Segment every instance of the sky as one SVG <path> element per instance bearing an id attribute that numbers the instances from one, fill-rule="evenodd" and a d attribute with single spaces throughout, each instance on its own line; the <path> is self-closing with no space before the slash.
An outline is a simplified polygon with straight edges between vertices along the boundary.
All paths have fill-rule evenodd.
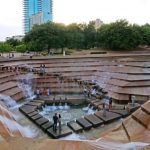
<path id="1" fill-rule="evenodd" d="M 131 23 L 135 23 L 141 25 L 146 23 L 150 23 L 150 0 L 53 0 L 53 8 L 54 22 L 59 22 L 63 23 L 68 24 L 75 22 L 80 23 L 86 22 L 87 23 L 92 20 L 94 20 L 98 18 L 102 20 L 104 23 L 108 23 L 113 22 L 119 19 L 126 19 Z M 0 0 L 0 41 L 5 40 L 6 37 L 9 37 L 15 35 L 22 35 L 23 33 L 23 0 Z"/>

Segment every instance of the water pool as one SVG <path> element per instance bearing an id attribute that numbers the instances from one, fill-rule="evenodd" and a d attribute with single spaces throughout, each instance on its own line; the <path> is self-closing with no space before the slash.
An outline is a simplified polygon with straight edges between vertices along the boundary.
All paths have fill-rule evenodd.
<path id="1" fill-rule="evenodd" d="M 94 110 L 88 106 L 87 107 L 75 106 L 69 106 L 65 104 L 66 105 L 62 105 L 54 106 L 56 105 L 48 106 L 46 104 L 46 106 L 41 109 L 43 110 L 40 110 L 40 114 L 42 115 L 51 121 L 53 121 L 53 119 L 52 119 L 54 114 L 56 113 L 61 114 L 62 125 L 63 124 L 65 124 L 70 121 L 75 120 L 86 115 L 94 113 Z"/>

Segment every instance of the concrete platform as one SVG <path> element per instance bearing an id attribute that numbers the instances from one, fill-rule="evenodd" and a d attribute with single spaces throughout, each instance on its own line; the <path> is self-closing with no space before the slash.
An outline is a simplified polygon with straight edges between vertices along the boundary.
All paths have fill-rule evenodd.
<path id="1" fill-rule="evenodd" d="M 136 103 L 135 104 L 133 107 L 132 104 L 128 104 L 127 107 L 127 108 L 130 112 L 134 112 L 136 110 L 140 107 L 140 104 Z"/>
<path id="2" fill-rule="evenodd" d="M 62 125 L 62 128 L 60 132 L 57 128 L 57 131 L 55 131 L 57 132 L 53 131 L 53 127 L 50 128 L 46 131 L 48 135 L 56 139 L 67 136 L 68 135 L 72 134 L 72 133 L 71 129 L 67 126 L 66 125 Z"/>
<path id="3" fill-rule="evenodd" d="M 93 100 L 90 102 L 93 106 L 94 103 L 101 101 L 99 100 L 95 99 L 97 100 Z"/>
<path id="4" fill-rule="evenodd" d="M 141 109 L 145 112 L 150 115 L 150 109 L 149 111 L 150 103 L 147 104 L 146 102 L 144 105 L 142 105 Z"/>
<path id="5" fill-rule="evenodd" d="M 112 109 L 108 111 L 113 112 L 119 114 L 123 117 L 125 117 L 131 114 L 126 110 L 125 109 L 121 110 L 118 110 Z"/>
<path id="6" fill-rule="evenodd" d="M 36 106 L 37 108 L 41 108 L 42 104 L 37 102 L 29 102 L 24 105 Z"/>
<path id="7" fill-rule="evenodd" d="M 81 132 L 83 129 L 83 127 L 82 127 L 74 121 L 71 121 L 66 124 L 75 132 Z"/>
<path id="8" fill-rule="evenodd" d="M 103 120 L 99 119 L 99 118 L 92 114 L 88 115 L 83 117 L 85 118 L 85 119 L 92 124 L 93 127 L 97 127 L 103 124 L 104 123 Z"/>
<path id="9" fill-rule="evenodd" d="M 103 104 L 105 102 L 99 101 L 94 103 L 93 102 L 93 106 L 96 108 L 98 108 L 98 106 Z"/>
<path id="10" fill-rule="evenodd" d="M 44 117 L 43 117 L 38 119 L 34 122 L 39 126 L 40 126 L 50 121 Z"/>
<path id="11" fill-rule="evenodd" d="M 96 114 L 96 116 L 104 121 L 104 123 L 109 123 L 113 121 L 121 118 L 122 116 L 116 113 L 111 112 L 107 111 L 106 113 L 106 117 L 103 116 L 103 111 L 98 111 L 94 113 L 95 116 Z"/>
<path id="12" fill-rule="evenodd" d="M 45 104 L 45 101 L 43 100 L 32 100 L 29 102 L 33 102 L 40 103 L 43 105 Z"/>
<path id="13" fill-rule="evenodd" d="M 49 121 L 50 122 L 44 123 L 46 124 L 41 125 L 41 128 L 45 131 L 53 126 L 53 123 Z"/>
<path id="14" fill-rule="evenodd" d="M 38 114 L 38 113 L 39 112 L 35 111 L 26 115 L 29 117 L 31 117 Z"/>
<path id="15" fill-rule="evenodd" d="M 23 105 L 25 106 L 20 107 L 19 110 L 26 115 L 33 112 L 38 108 L 35 106 Z"/>
<path id="16" fill-rule="evenodd" d="M 29 118 L 35 122 L 35 120 L 36 120 L 43 117 L 42 115 L 39 114 L 35 115 Z"/>
<path id="17" fill-rule="evenodd" d="M 92 124 L 85 119 L 84 118 L 80 118 L 76 120 L 77 123 L 82 126 L 84 130 L 88 130 L 92 128 Z"/>
<path id="18" fill-rule="evenodd" d="M 103 109 L 103 105 L 98 105 L 97 109 L 98 107 L 98 110 L 102 110 Z"/>

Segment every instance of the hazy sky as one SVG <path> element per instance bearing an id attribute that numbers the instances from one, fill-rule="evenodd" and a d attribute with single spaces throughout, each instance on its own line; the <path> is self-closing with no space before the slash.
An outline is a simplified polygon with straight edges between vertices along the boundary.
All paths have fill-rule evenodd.
<path id="1" fill-rule="evenodd" d="M 57 22 L 61 22 L 67 24 L 74 22 L 87 22 L 99 18 L 105 23 L 107 23 L 115 21 L 118 19 L 126 19 L 131 23 L 136 23 L 142 25 L 140 24 L 150 23 L 150 0 L 53 0 L 54 5 L 53 7 L 54 21 Z M 23 13 L 22 6 L 23 0 L 0 0 L 0 40 L 4 40 L 6 36 L 18 35 L 23 34 Z"/>

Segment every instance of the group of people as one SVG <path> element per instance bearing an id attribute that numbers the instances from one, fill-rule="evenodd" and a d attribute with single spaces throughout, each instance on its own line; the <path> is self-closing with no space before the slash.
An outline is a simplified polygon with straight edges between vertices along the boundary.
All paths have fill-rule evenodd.
<path id="1" fill-rule="evenodd" d="M 106 114 L 107 110 L 111 110 L 112 108 L 112 98 L 109 98 L 109 102 L 105 103 L 107 102 L 103 103 L 102 107 L 103 113 L 103 117 L 106 117 Z M 136 96 L 132 95 L 130 95 L 129 98 L 129 102 L 126 108 L 129 112 L 130 111 L 128 107 L 129 106 L 130 106 L 134 107 L 135 105 L 136 100 L 137 102 Z"/>
<path id="2" fill-rule="evenodd" d="M 103 103 L 102 107 L 103 113 L 103 117 L 106 117 L 106 112 L 107 110 L 111 110 L 112 108 L 112 98 L 109 98 L 109 102 L 108 103 L 104 102 L 106 103 Z"/>
<path id="3" fill-rule="evenodd" d="M 132 111 L 131 110 L 131 107 L 134 107 L 137 101 L 137 100 L 136 96 L 132 95 L 129 95 L 129 101 L 127 106 L 125 107 L 128 112 Z"/>
<path id="4" fill-rule="evenodd" d="M 57 132 L 55 131 L 57 131 L 57 126 L 60 132 L 61 130 L 61 115 L 56 113 L 55 113 L 53 117 L 53 131 Z"/>
<path id="5" fill-rule="evenodd" d="M 129 103 L 127 103 L 132 105 L 132 107 L 134 107 L 136 99 L 137 98 L 133 95 L 129 95 Z"/>
<path id="6" fill-rule="evenodd" d="M 84 92 L 83 90 L 85 97 L 88 96 L 86 97 L 91 98 L 91 96 L 95 96 L 96 94 L 96 89 L 95 88 L 89 89 L 88 90 L 85 88 L 84 87 Z"/>
<path id="7" fill-rule="evenodd" d="M 38 99 L 40 96 L 41 95 L 46 96 L 50 96 L 50 89 L 49 88 L 45 89 L 47 88 L 43 89 L 45 88 L 40 89 L 38 87 L 35 92 L 35 93 Z"/>
<path id="8" fill-rule="evenodd" d="M 40 75 L 43 75 L 45 72 L 45 64 L 41 64 L 40 67 Z"/>

